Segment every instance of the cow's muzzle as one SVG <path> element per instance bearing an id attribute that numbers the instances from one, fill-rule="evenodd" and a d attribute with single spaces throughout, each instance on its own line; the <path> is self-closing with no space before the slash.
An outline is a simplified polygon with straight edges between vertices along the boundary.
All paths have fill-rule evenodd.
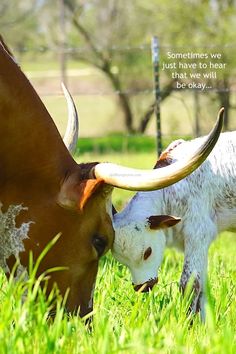
<path id="1" fill-rule="evenodd" d="M 135 291 L 142 292 L 147 292 L 151 291 L 156 283 L 158 283 L 158 279 L 157 277 L 152 279 L 151 279 L 146 282 L 142 284 L 138 284 L 138 285 L 133 284 L 134 288 Z"/>

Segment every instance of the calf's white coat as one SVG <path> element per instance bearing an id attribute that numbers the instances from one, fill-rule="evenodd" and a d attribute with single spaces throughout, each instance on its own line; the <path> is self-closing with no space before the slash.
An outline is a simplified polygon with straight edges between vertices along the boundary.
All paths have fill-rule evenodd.
<path id="1" fill-rule="evenodd" d="M 190 278 L 193 277 L 195 295 L 191 308 L 192 312 L 200 311 L 204 318 L 204 286 L 207 270 L 207 264 L 208 248 L 218 233 L 224 230 L 236 230 L 236 132 L 228 132 L 221 135 L 215 147 L 203 164 L 189 176 L 172 186 L 156 191 L 136 193 L 124 210 L 114 216 L 115 239 L 113 247 L 113 254 L 117 260 L 129 267 L 134 285 L 141 284 L 157 278 L 157 272 L 162 260 L 165 247 L 176 247 L 184 252 L 184 264 L 180 284 L 181 289 L 184 290 Z M 175 147 L 171 144 L 167 150 L 167 163 L 173 163 L 195 150 L 202 142 L 203 137 L 188 142 L 182 141 Z M 174 226 L 166 228 L 161 227 L 157 230 L 151 230 L 148 218 L 154 215 L 171 215 L 182 219 Z M 144 253 L 151 246 L 151 255 L 145 260 Z"/>

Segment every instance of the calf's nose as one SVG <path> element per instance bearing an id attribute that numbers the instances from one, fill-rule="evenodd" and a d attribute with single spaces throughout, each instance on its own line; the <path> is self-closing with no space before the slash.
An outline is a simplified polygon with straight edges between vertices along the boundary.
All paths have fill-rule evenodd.
<path id="1" fill-rule="evenodd" d="M 156 283 L 158 283 L 158 278 L 153 278 L 142 284 L 138 284 L 138 285 L 133 284 L 135 292 L 136 291 L 143 292 L 147 292 L 151 291 Z"/>

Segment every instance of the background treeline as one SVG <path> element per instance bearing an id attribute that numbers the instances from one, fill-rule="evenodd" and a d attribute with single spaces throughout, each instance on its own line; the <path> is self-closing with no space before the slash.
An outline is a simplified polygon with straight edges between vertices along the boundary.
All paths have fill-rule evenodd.
<path id="1" fill-rule="evenodd" d="M 83 124 L 80 132 L 85 136 L 102 135 L 109 132 L 125 132 L 129 134 L 155 134 L 153 79 L 150 43 L 153 35 L 159 35 L 161 63 L 168 62 L 167 53 L 193 52 L 208 53 L 221 53 L 222 57 L 221 62 L 226 63 L 226 69 L 217 71 L 217 79 L 209 79 L 206 83 L 214 89 L 205 91 L 185 90 L 176 90 L 176 80 L 172 79 L 168 71 L 160 71 L 161 87 L 163 134 L 168 135 L 199 135 L 207 132 L 215 119 L 218 108 L 223 105 L 226 109 L 225 120 L 225 129 L 236 129 L 234 114 L 236 106 L 236 41 L 235 37 L 236 17 L 236 0 L 196 0 L 188 1 L 154 0 L 150 1 L 138 0 L 133 1 L 115 0 L 59 0 L 55 1 L 45 0 L 1 0 L 0 9 L 0 23 L 1 31 L 24 69 L 58 122 L 59 128 L 63 131 L 65 124 L 64 120 L 63 101 L 55 101 L 59 91 L 59 83 L 62 78 L 67 84 L 78 102 Z"/>

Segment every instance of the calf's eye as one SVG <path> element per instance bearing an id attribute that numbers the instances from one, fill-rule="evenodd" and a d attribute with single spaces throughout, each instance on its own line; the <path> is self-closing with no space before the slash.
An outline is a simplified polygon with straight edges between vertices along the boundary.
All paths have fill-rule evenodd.
<path id="1" fill-rule="evenodd" d="M 152 248 L 150 247 L 148 247 L 144 253 L 144 257 L 143 255 L 144 260 L 148 259 L 149 257 L 152 253 Z"/>
<path id="2" fill-rule="evenodd" d="M 92 240 L 92 243 L 97 252 L 99 258 L 100 257 L 101 257 L 104 252 L 105 249 L 107 245 L 107 243 L 106 238 L 105 240 L 102 236 L 96 235 L 95 235 Z"/>

